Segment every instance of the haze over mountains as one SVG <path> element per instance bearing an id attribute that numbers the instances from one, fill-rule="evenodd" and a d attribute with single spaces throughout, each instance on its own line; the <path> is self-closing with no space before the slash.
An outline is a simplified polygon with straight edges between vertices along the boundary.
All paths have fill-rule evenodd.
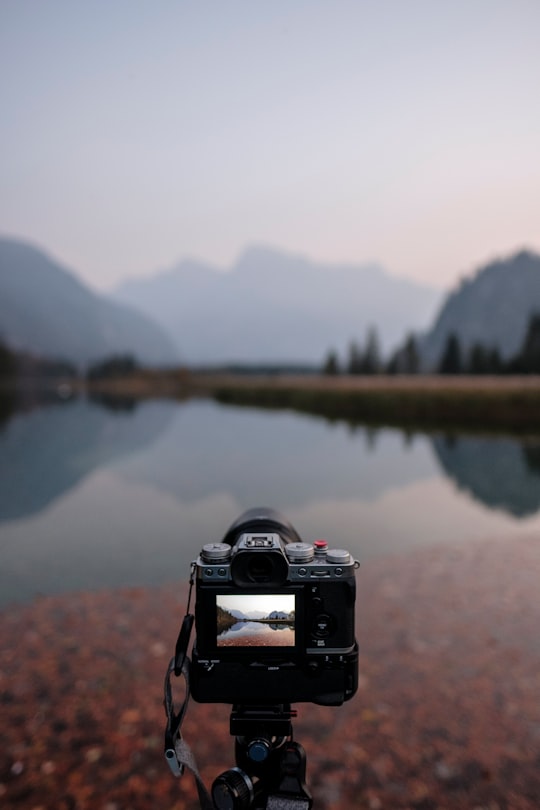
<path id="1" fill-rule="evenodd" d="M 41 356 L 66 359 L 78 364 L 86 364 L 112 354 L 133 353 L 144 363 L 161 365 L 175 362 L 178 358 L 175 346 L 163 330 L 140 312 L 93 292 L 75 277 L 73 272 L 63 267 L 40 250 L 24 242 L 11 239 L 0 239 L 0 339 L 16 350 L 29 352 Z"/>
<path id="2" fill-rule="evenodd" d="M 19 240 L 0 239 L 0 339 L 11 347 L 47 357 L 63 358 L 83 366 L 114 354 L 131 353 L 143 364 L 160 366 L 185 364 L 194 366 L 228 364 L 320 366 L 330 348 L 344 354 L 352 340 L 362 344 L 370 327 L 376 328 L 384 358 L 412 332 L 416 332 L 423 370 L 436 370 L 449 334 L 456 334 L 465 353 L 476 343 L 498 350 L 505 361 L 519 352 L 531 315 L 540 313 L 540 255 L 525 250 L 482 267 L 449 293 L 390 275 L 375 264 L 354 266 L 324 264 L 269 248 L 252 248 L 244 252 L 228 273 L 199 262 L 186 260 L 170 270 L 142 279 L 126 281 L 108 297 L 90 290 L 70 272 L 40 250 Z"/>
<path id="3" fill-rule="evenodd" d="M 186 362 L 198 364 L 229 363 L 310 363 L 319 365 L 330 347 L 343 351 L 353 339 L 363 341 L 370 326 L 377 329 L 382 349 L 386 352 L 402 340 L 407 331 L 427 329 L 443 296 L 440 289 L 391 276 L 375 264 L 361 265 L 325 264 L 269 248 L 255 247 L 245 251 L 226 273 L 209 265 L 194 261 L 183 261 L 174 268 L 143 280 L 128 280 L 113 291 L 114 299 L 137 309 L 160 324 L 172 337 Z"/>

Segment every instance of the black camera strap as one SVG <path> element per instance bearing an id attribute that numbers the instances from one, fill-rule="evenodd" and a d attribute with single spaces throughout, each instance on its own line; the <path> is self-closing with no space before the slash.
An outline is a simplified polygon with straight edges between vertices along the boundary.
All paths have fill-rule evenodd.
<path id="1" fill-rule="evenodd" d="M 186 614 L 183 620 L 176 644 L 174 657 L 170 661 L 165 677 L 164 690 L 164 704 L 167 721 L 165 732 L 164 751 L 166 760 L 174 776 L 179 778 L 183 775 L 186 768 L 192 773 L 195 779 L 200 803 L 202 810 L 214 810 L 214 805 L 209 793 L 203 782 L 191 748 L 182 737 L 181 730 L 190 698 L 190 660 L 187 654 L 194 618 L 190 611 L 195 567 L 192 563 Z M 185 683 L 185 692 L 183 702 L 178 712 L 175 711 L 171 679 L 174 672 L 175 677 L 183 676 Z"/>
<path id="2" fill-rule="evenodd" d="M 174 776 L 180 777 L 184 774 L 186 767 L 192 774 L 196 783 L 201 810 L 215 810 L 215 806 L 211 797 L 203 782 L 193 753 L 187 742 L 182 738 L 181 727 L 185 716 L 190 695 L 190 659 L 185 655 L 181 671 L 185 681 L 185 696 L 179 711 L 175 712 L 172 692 L 171 675 L 176 672 L 176 656 L 171 659 L 166 675 L 164 689 L 164 702 L 167 720 L 165 735 L 165 758 Z M 266 806 L 267 810 L 309 810 L 311 803 L 307 795 L 296 795 L 284 793 L 269 795 Z"/>
<path id="3" fill-rule="evenodd" d="M 164 691 L 164 703 L 167 720 L 165 734 L 165 758 L 174 776 L 181 777 L 186 768 L 192 773 L 195 779 L 200 803 L 202 810 L 213 810 L 214 805 L 209 793 L 203 782 L 192 751 L 190 747 L 181 735 L 181 728 L 186 712 L 190 696 L 190 662 L 188 656 L 184 655 L 180 673 L 184 676 L 185 684 L 185 696 L 179 711 L 175 712 L 172 690 L 171 677 L 173 673 L 177 674 L 177 656 L 171 659 L 165 678 Z"/>

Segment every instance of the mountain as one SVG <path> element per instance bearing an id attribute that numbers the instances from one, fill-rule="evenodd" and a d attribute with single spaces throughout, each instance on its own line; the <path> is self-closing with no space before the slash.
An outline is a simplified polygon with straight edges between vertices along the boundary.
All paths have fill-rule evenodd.
<path id="1" fill-rule="evenodd" d="M 370 326 L 376 327 L 384 352 L 401 341 L 407 331 L 427 328 L 441 300 L 441 290 L 391 276 L 375 265 L 360 266 L 323 264 L 268 248 L 256 247 L 246 251 L 229 271 L 223 272 L 203 263 L 185 260 L 172 269 L 143 280 L 127 280 L 113 291 L 114 300 L 133 306 L 162 325 L 174 339 L 185 360 L 190 363 L 265 362 L 288 363 L 303 362 L 320 364 L 330 347 L 344 350 L 352 339 L 363 341 Z"/>
<path id="2" fill-rule="evenodd" d="M 14 349 L 27 351 L 38 355 L 64 358 L 78 364 L 85 364 L 112 354 L 131 353 L 144 363 L 160 365 L 174 362 L 177 358 L 177 351 L 165 332 L 147 317 L 123 304 L 116 303 L 92 291 L 77 280 L 73 273 L 59 265 L 40 250 L 26 243 L 10 239 L 0 239 L 0 338 Z"/>
<path id="3" fill-rule="evenodd" d="M 227 612 L 240 621 L 244 621 L 261 619 L 266 618 L 266 613 L 263 611 L 254 609 L 247 613 L 241 611 L 236 609 L 229 609 Z"/>
<path id="4" fill-rule="evenodd" d="M 453 333 L 458 337 L 462 349 L 466 354 L 476 342 L 488 348 L 498 348 L 502 358 L 507 361 L 519 351 L 523 342 L 530 317 L 534 313 L 540 313 L 540 256 L 528 251 L 522 251 L 510 257 L 492 262 L 478 270 L 474 276 L 462 280 L 458 288 L 447 296 L 431 330 L 419 341 L 423 367 L 433 369 L 437 367 L 448 337 Z"/>
<path id="5" fill-rule="evenodd" d="M 270 613 L 267 618 L 269 619 L 282 620 L 286 620 L 290 618 L 291 618 L 291 616 L 288 612 L 275 610 Z"/>

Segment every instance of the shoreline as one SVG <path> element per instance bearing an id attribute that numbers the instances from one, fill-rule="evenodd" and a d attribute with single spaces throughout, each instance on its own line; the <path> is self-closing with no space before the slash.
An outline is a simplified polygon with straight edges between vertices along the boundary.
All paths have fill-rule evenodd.
<path id="1" fill-rule="evenodd" d="M 540 538 L 508 536 L 367 560 L 358 572 L 357 635 L 360 647 L 360 681 L 358 695 L 338 709 L 299 703 L 294 735 L 307 750 L 307 780 L 319 810 L 344 810 L 354 806 L 371 810 L 460 810 L 464 807 L 536 810 L 540 793 L 539 605 Z M 186 585 L 136 588 L 44 598 L 0 612 L 0 685 L 4 722 L 0 760 L 0 795 L 9 807 L 31 810 L 35 807 L 92 810 L 112 807 L 186 809 L 198 806 L 191 776 L 173 780 L 163 757 L 162 681 L 185 609 Z M 228 732 L 229 706 L 191 704 L 186 717 L 185 736 L 194 749 L 206 783 L 234 763 L 234 743 Z"/>
<path id="2" fill-rule="evenodd" d="M 388 426 L 427 432 L 435 430 L 540 435 L 540 375 L 518 376 L 414 375 L 329 376 L 325 375 L 201 373 L 177 368 L 169 371 L 143 370 L 127 377 L 88 382 L 83 380 L 52 380 L 40 385 L 27 380 L 17 388 L 0 387 L 0 417 L 5 421 L 18 409 L 27 410 L 52 402 L 66 402 L 83 395 L 107 405 L 132 403 L 158 399 L 184 401 L 194 398 L 208 398 L 224 404 L 299 412 L 335 421 L 384 427 Z"/>
<path id="3" fill-rule="evenodd" d="M 164 397 L 183 400 L 195 397 L 208 397 L 224 404 L 301 412 L 335 421 L 342 420 L 352 424 L 401 427 L 412 430 L 437 430 L 540 434 L 540 375 L 487 377 L 427 375 L 397 376 L 374 375 L 367 377 L 343 375 L 339 376 L 268 374 L 208 374 L 184 372 L 140 372 L 131 378 L 94 382 L 84 388 L 89 395 L 103 400 L 130 397 L 134 400 Z"/>

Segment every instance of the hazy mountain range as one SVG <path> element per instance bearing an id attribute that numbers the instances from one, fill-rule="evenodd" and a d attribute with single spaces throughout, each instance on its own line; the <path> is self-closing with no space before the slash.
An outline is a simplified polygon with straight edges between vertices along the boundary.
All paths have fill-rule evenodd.
<path id="1" fill-rule="evenodd" d="M 264 619 L 285 620 L 295 618 L 289 613 L 284 611 L 274 610 L 269 613 L 264 611 L 254 609 L 246 613 L 236 609 L 226 609 L 228 613 L 240 621 L 248 621 L 250 620 L 255 621 Z"/>
<path id="2" fill-rule="evenodd" d="M 265 611 L 257 610 L 250 611 L 248 615 L 244 612 L 236 609 L 227 609 L 227 612 L 235 618 L 236 618 L 240 621 L 254 620 L 267 618 L 267 615 Z"/>
<path id="3" fill-rule="evenodd" d="M 11 347 L 44 356 L 64 358 L 83 365 L 120 352 L 133 354 L 143 363 L 162 366 L 173 364 L 295 364 L 319 366 L 331 347 L 343 355 L 352 339 L 362 344 L 370 327 L 376 328 L 384 357 L 412 332 L 417 334 L 424 369 L 435 370 L 449 334 L 456 333 L 465 351 L 478 341 L 488 348 L 497 347 L 505 360 L 520 349 L 531 314 L 540 312 L 540 256 L 526 250 L 482 267 L 449 293 L 418 283 L 392 276 L 376 265 L 325 264 L 268 248 L 251 248 L 226 272 L 195 261 L 183 261 L 174 268 L 137 280 L 127 280 L 108 296 L 97 294 L 39 249 L 14 239 L 0 239 L 0 339 Z"/>
<path id="4" fill-rule="evenodd" d="M 174 344 L 161 327 L 140 312 L 94 292 L 77 279 L 74 274 L 31 245 L 13 239 L 0 239 L 0 339 L 14 349 L 26 351 L 45 357 L 64 358 L 79 364 L 85 364 L 112 354 L 133 353 L 143 362 L 160 365 L 175 362 L 178 357 Z"/>
<path id="5" fill-rule="evenodd" d="M 382 348 L 385 352 L 402 340 L 407 331 L 427 328 L 434 317 L 443 294 L 439 289 L 390 275 L 375 264 L 363 265 L 325 264 L 269 248 L 257 247 L 247 250 L 226 273 L 197 261 L 183 261 L 175 267 L 148 278 L 126 281 L 114 290 L 114 300 L 133 307 L 156 321 L 171 335 L 187 363 L 321 363 L 330 347 L 343 351 L 352 339 L 363 341 L 370 326 L 376 327 Z"/>

